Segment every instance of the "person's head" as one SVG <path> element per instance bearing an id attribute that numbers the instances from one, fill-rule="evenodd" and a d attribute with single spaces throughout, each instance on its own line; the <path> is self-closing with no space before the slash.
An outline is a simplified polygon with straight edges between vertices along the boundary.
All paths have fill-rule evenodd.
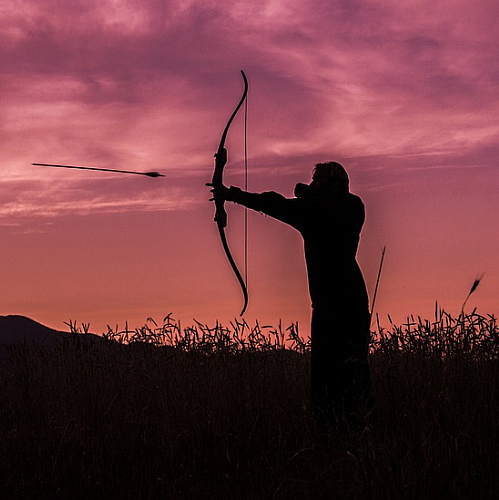
<path id="1" fill-rule="evenodd" d="M 312 182 L 308 185 L 300 183 L 295 186 L 295 196 L 299 198 L 311 196 L 327 196 L 336 194 L 349 192 L 349 180 L 347 172 L 341 164 L 336 162 L 317 163 L 313 171 Z"/>
<path id="2" fill-rule="evenodd" d="M 333 162 L 317 163 L 313 172 L 312 182 L 310 186 L 321 190 L 325 190 L 335 192 L 349 192 L 349 177 L 344 167 L 340 163 L 331 161 Z"/>

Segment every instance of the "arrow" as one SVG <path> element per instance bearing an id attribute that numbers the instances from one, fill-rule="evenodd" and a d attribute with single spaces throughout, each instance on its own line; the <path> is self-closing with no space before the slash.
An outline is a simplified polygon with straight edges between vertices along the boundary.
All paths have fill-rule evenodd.
<path id="1" fill-rule="evenodd" d="M 37 163 L 31 163 L 35 166 L 40 166 L 62 168 L 76 169 L 87 170 L 100 171 L 109 172 L 129 174 L 142 175 L 154 178 L 159 177 L 163 177 L 165 176 L 157 172 L 141 172 L 121 170 L 91 167 L 82 166 L 64 165 L 55 164 Z"/>

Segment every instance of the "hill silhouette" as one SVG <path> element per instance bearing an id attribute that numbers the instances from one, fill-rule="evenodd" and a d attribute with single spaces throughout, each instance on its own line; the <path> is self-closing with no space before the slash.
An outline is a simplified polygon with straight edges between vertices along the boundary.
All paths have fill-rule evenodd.
<path id="1" fill-rule="evenodd" d="M 103 338 L 94 334 L 79 334 L 61 331 L 50 328 L 27 317 L 16 315 L 8 315 L 6 316 L 0 316 L 0 360 L 5 359 L 9 353 L 9 346 L 15 344 L 21 343 L 27 346 L 35 346 L 54 347 L 68 341 L 101 342 Z"/>

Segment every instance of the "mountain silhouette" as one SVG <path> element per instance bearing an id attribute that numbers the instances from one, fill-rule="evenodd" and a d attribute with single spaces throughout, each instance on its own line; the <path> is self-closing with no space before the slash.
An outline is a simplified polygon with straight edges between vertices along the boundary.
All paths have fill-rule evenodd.
<path id="1" fill-rule="evenodd" d="M 21 343 L 27 346 L 35 346 L 54 347 L 68 341 L 99 342 L 103 340 L 100 336 L 92 334 L 79 334 L 68 332 L 59 331 L 45 326 L 27 317 L 16 315 L 8 315 L 6 316 L 0 316 L 0 360 L 5 359 L 9 353 L 9 345 Z"/>

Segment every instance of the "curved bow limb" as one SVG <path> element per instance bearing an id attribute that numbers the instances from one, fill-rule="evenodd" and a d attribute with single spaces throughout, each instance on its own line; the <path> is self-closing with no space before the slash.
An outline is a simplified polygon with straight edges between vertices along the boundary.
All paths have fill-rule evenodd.
<path id="1" fill-rule="evenodd" d="M 227 258 L 240 285 L 243 294 L 244 302 L 242 310 L 240 314 L 242 316 L 247 308 L 248 302 L 248 294 L 246 285 L 233 258 L 229 248 L 225 232 L 225 228 L 227 225 L 227 214 L 224 207 L 225 200 L 215 198 L 215 217 L 214 219 L 217 224 L 222 244 Z M 248 82 L 245 73 L 241 70 L 242 77 L 244 82 L 244 90 L 241 98 L 229 119 L 222 134 L 221 139 L 215 157 L 215 167 L 211 184 L 214 188 L 223 186 L 223 173 L 225 165 L 227 161 L 227 153 L 224 146 L 229 129 L 234 118 L 238 112 L 246 98 L 248 90 Z"/>

